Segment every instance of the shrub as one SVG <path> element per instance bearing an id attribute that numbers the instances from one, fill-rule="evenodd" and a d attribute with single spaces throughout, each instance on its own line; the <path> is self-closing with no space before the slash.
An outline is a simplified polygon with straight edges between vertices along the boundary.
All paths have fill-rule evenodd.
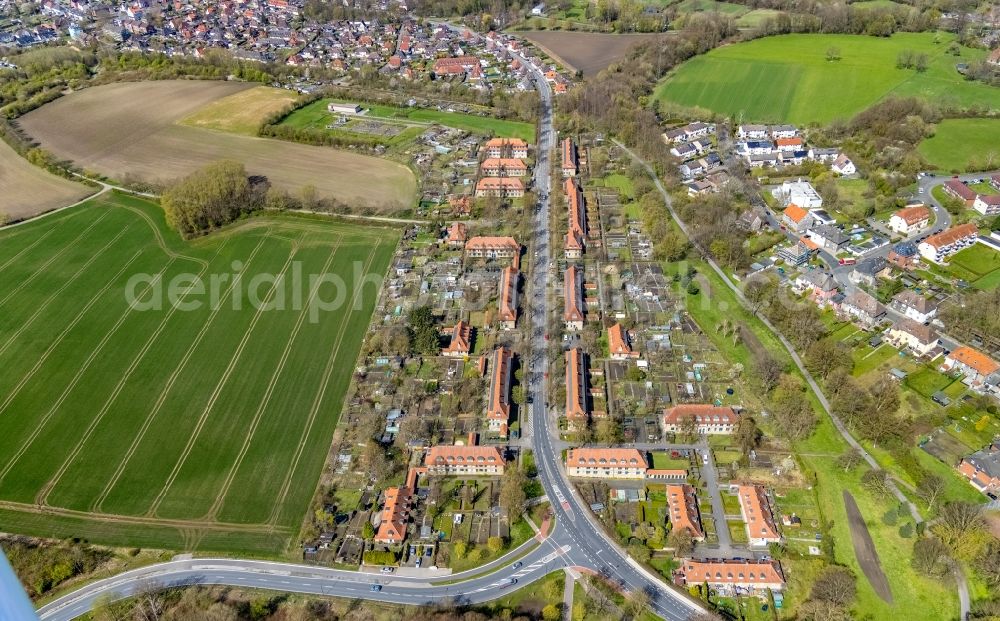
<path id="1" fill-rule="evenodd" d="M 391 551 L 385 551 L 369 550 L 364 553 L 363 558 L 365 564 L 372 565 L 392 565 L 396 563 L 397 559 L 395 554 Z"/>

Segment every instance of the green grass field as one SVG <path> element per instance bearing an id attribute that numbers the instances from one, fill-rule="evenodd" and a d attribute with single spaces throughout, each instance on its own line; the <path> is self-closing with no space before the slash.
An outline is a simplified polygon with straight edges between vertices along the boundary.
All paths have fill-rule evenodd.
<path id="1" fill-rule="evenodd" d="M 165 226 L 159 206 L 139 198 L 106 194 L 72 210 L 0 233 L 0 354 L 6 362 L 0 368 L 0 520 L 6 530 L 46 536 L 80 536 L 99 543 L 266 554 L 279 553 L 293 537 L 311 499 L 342 405 L 343 395 L 398 235 L 393 229 L 337 224 L 316 216 L 258 216 L 188 244 Z M 339 310 L 320 310 L 315 301 L 340 297 Z"/>
<path id="2" fill-rule="evenodd" d="M 745 122 L 758 121 L 803 123 L 815 122 L 824 123 L 840 118 L 848 118 L 889 95 L 918 96 L 931 101 L 966 106 L 977 104 L 1000 109 L 1000 90 L 983 84 L 965 81 L 954 68 L 955 63 L 981 58 L 984 51 L 963 48 L 961 57 L 946 55 L 946 48 L 952 39 L 950 35 L 927 33 L 900 33 L 888 38 L 848 35 L 790 35 L 766 38 L 719 48 L 685 63 L 663 81 L 656 90 L 655 99 L 666 103 L 700 107 L 741 119 Z M 929 54 L 930 62 L 927 72 L 896 68 L 896 59 L 902 49 Z M 826 51 L 832 47 L 840 48 L 840 61 L 826 61 Z"/>
<path id="3" fill-rule="evenodd" d="M 777 10 L 767 9 L 756 9 L 740 16 L 736 21 L 737 26 L 741 28 L 751 28 L 759 26 L 767 19 L 777 17 L 781 12 Z"/>
<path id="4" fill-rule="evenodd" d="M 687 13 L 696 12 L 718 12 L 727 15 L 738 16 L 747 12 L 747 8 L 743 5 L 726 2 L 722 2 L 715 0 L 685 0 L 675 5 L 679 12 Z"/>
<path id="5" fill-rule="evenodd" d="M 1000 166 L 1000 119 L 944 119 L 936 127 L 934 136 L 923 141 L 919 146 L 919 152 L 936 168 L 948 171 L 964 171 L 970 166 L 988 165 Z"/>
<path id="6" fill-rule="evenodd" d="M 529 123 L 492 118 L 492 117 L 417 108 L 403 108 L 384 105 L 364 103 L 363 107 L 369 110 L 365 116 L 374 119 L 386 119 L 415 125 L 404 132 L 411 139 L 423 132 L 424 126 L 432 124 L 439 124 L 481 134 L 490 134 L 500 137 L 519 137 L 533 144 L 535 127 Z M 299 128 L 321 129 L 326 127 L 336 116 L 327 110 L 327 106 L 333 99 L 322 99 L 305 106 L 283 119 L 282 123 Z"/>
<path id="7" fill-rule="evenodd" d="M 1000 268 L 1000 253 L 986 245 L 977 243 L 958 252 L 948 260 L 951 265 L 956 265 L 976 275 L 983 276 Z"/>

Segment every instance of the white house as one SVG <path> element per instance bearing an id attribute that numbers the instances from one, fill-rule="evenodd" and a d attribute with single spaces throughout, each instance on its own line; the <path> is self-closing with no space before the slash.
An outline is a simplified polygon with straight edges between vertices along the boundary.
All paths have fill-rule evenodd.
<path id="1" fill-rule="evenodd" d="M 836 173 L 842 175 L 851 175 L 857 172 L 856 166 L 854 164 L 845 154 L 841 154 L 836 159 L 831 166 L 831 170 Z"/>
<path id="2" fill-rule="evenodd" d="M 738 138 L 745 140 L 760 140 L 769 137 L 770 133 L 768 127 L 764 125 L 740 125 L 737 134 Z"/>
<path id="3" fill-rule="evenodd" d="M 1000 195 L 987 195 L 980 194 L 976 198 L 973 204 L 973 209 L 984 215 L 993 215 L 1000 214 Z"/>
<path id="4" fill-rule="evenodd" d="M 922 324 L 928 322 L 936 316 L 938 308 L 935 302 L 911 290 L 906 289 L 895 296 L 890 304 L 896 311 L 901 313 L 907 318 Z"/>
<path id="5" fill-rule="evenodd" d="M 814 209 L 822 207 L 823 201 L 821 196 L 809 182 L 799 179 L 795 181 L 786 181 L 772 192 L 775 197 L 785 205 L 792 203 L 806 209 Z"/>
<path id="6" fill-rule="evenodd" d="M 888 223 L 889 228 L 894 232 L 908 236 L 916 233 L 927 227 L 930 221 L 930 210 L 923 205 L 915 205 L 906 207 L 895 212 L 890 218 Z"/>
<path id="7" fill-rule="evenodd" d="M 887 331 L 887 340 L 899 349 L 908 349 L 920 357 L 928 355 L 938 346 L 938 334 L 933 328 L 904 317 L 897 322 Z"/>
<path id="8" fill-rule="evenodd" d="M 968 223 L 953 227 L 929 237 L 918 245 L 918 249 L 922 257 L 936 263 L 941 263 L 949 256 L 977 242 L 978 236 L 978 230 L 975 224 Z"/>

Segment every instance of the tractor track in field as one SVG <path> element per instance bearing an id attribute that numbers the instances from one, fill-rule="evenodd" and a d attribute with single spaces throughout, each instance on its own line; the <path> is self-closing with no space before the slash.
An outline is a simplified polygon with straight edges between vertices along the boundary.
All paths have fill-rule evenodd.
<path id="1" fill-rule="evenodd" d="M 288 338 L 284 349 L 274 369 L 269 383 L 251 422 L 242 446 L 236 460 L 231 466 L 223 485 L 217 496 L 215 501 L 203 519 L 215 520 L 224 503 L 232 484 L 253 440 L 258 425 L 269 403 L 284 367 L 290 354 L 294 343 L 315 298 L 318 294 L 320 287 L 315 287 L 301 310 L 291 333 Z M 344 236 L 340 235 L 322 269 L 322 273 L 327 273 Z"/>
<path id="2" fill-rule="evenodd" d="M 94 500 L 90 507 L 92 511 L 99 512 L 104 502 L 124 472 L 145 436 L 153 421 L 166 401 L 168 395 L 180 374 L 186 367 L 198 346 L 211 327 L 224 301 L 228 299 L 237 283 L 231 281 L 218 305 L 210 314 L 195 337 L 189 345 L 184 355 L 167 379 L 166 383 L 157 398 L 125 455 L 98 497 Z M 259 241 L 243 264 L 250 265 L 269 236 L 265 235 Z M 164 319 L 161 323 L 157 333 L 167 325 Z"/>
<path id="3" fill-rule="evenodd" d="M 63 405 L 102 351 L 121 326 L 130 315 L 127 311 L 119 319 L 113 327 L 103 337 L 65 387 L 55 402 L 43 416 L 37 421 L 34 429 L 15 454 L 8 462 L 0 474 L 0 480 L 4 479 L 16 463 L 24 454 L 42 432 L 49 421 Z M 19 386 L 18 391 L 23 386 L 23 382 Z"/>
<path id="4" fill-rule="evenodd" d="M 134 372 L 158 338 L 177 309 L 178 305 L 171 305 L 169 310 L 151 335 L 147 338 L 145 343 L 126 370 L 98 413 L 91 421 L 87 428 L 55 474 L 45 483 L 36 496 L 36 503 L 46 506 L 48 497 L 72 464 L 98 425 L 110 409 Z M 202 269 L 196 277 L 200 279 L 208 269 L 210 263 L 204 262 Z M 179 257 L 170 257 L 168 265 Z M 191 288 L 183 292 L 182 297 L 187 295 Z M 225 246 L 225 241 L 220 249 Z"/>
<path id="5" fill-rule="evenodd" d="M 282 506 L 290 490 L 295 471 L 320 408 L 335 367 L 334 363 L 338 358 L 341 344 L 349 322 L 345 319 L 340 327 L 337 340 L 328 359 L 324 374 L 299 441 L 292 461 L 285 475 L 279 495 L 273 506 L 271 514 L 266 522 L 273 525 L 277 520 Z M 376 243 L 372 248 L 367 258 L 362 273 L 367 274 L 380 244 Z M 354 308 L 357 297 L 362 288 L 363 281 L 357 284 L 352 294 L 349 308 Z"/>
<path id="6" fill-rule="evenodd" d="M 21 281 L 19 285 L 9 292 L 4 298 L 0 299 L 0 306 L 2 306 L 9 300 L 31 283 L 40 274 L 46 271 L 48 267 L 82 239 L 98 224 L 112 212 L 108 211 L 97 218 L 75 238 L 52 256 L 29 276 Z"/>
<path id="7" fill-rule="evenodd" d="M 240 360 L 247 345 L 250 341 L 256 327 L 268 304 L 277 290 L 279 281 L 283 282 L 284 276 L 296 256 L 303 234 L 292 247 L 278 277 L 274 279 L 262 303 L 257 309 L 241 340 L 231 357 L 227 367 L 219 379 L 180 456 L 176 462 L 167 480 L 150 506 L 146 515 L 154 517 L 184 465 L 199 437 L 222 392 Z"/>
<path id="8" fill-rule="evenodd" d="M 134 213 L 143 219 L 149 226 L 155 238 L 157 245 L 166 255 L 172 259 L 183 259 L 192 261 L 198 263 L 206 270 L 209 266 L 209 262 L 205 260 L 176 252 L 169 248 L 159 228 L 149 215 L 144 212 L 140 209 L 126 205 L 115 205 L 128 210 Z"/>
<path id="9" fill-rule="evenodd" d="M 34 322 L 62 292 L 75 282 L 84 272 L 128 231 L 130 227 L 125 227 L 102 248 L 90 256 L 76 272 L 37 307 L 31 316 L 22 321 L 18 328 L 0 348 L 0 357 L 14 343 L 21 334 L 31 326 Z M 131 264 L 141 254 L 141 250 L 135 253 L 126 265 Z M 121 271 L 120 270 L 112 281 L 116 280 Z"/>
<path id="10" fill-rule="evenodd" d="M 178 519 L 152 518 L 141 516 L 132 516 L 85 511 L 0 500 L 0 509 L 17 512 L 87 520 L 104 523 L 142 525 L 213 531 L 230 531 L 235 532 L 291 534 L 293 528 L 266 524 L 248 524 Z"/>
<path id="11" fill-rule="evenodd" d="M 108 283 L 100 290 L 78 311 L 76 315 L 59 334 L 53 342 L 49 345 L 36 362 L 34 367 L 28 372 L 32 375 L 36 372 L 52 353 L 85 315 L 110 288 L 117 279 L 130 266 L 133 261 L 131 260 L 122 266 L 122 267 Z M 6 406 L 1 406 L 0 411 L 1 413 Z"/>

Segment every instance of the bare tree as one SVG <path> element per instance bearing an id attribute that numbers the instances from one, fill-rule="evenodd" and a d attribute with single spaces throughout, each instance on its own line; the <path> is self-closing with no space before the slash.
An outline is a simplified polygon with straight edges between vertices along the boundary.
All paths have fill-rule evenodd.
<path id="1" fill-rule="evenodd" d="M 856 596 L 856 582 L 855 577 L 851 571 L 845 567 L 837 566 L 830 566 L 821 572 L 813 584 L 810 593 L 812 599 L 824 600 L 848 608 L 853 602 Z"/>
<path id="2" fill-rule="evenodd" d="M 846 472 L 852 470 L 860 464 L 863 460 L 861 453 L 856 448 L 852 447 L 839 456 L 837 460 L 837 465 L 842 468 Z"/>
<path id="3" fill-rule="evenodd" d="M 917 495 L 928 504 L 929 509 L 933 511 L 938 500 L 945 490 L 946 486 L 945 482 L 941 477 L 932 474 L 928 474 L 919 482 L 916 488 Z"/>

